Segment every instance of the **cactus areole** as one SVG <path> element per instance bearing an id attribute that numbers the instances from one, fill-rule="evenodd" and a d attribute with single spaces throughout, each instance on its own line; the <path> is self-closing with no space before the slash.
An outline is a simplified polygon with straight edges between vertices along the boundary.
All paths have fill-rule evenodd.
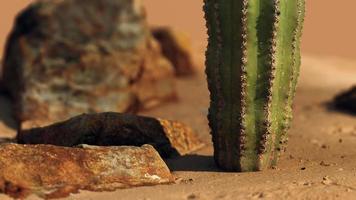
<path id="1" fill-rule="evenodd" d="M 204 8 L 209 37 L 206 55 L 206 71 L 211 100 L 208 118 L 211 129 L 214 146 L 214 155 L 217 165 L 223 169 L 230 171 L 253 171 L 266 169 L 276 165 L 280 152 L 284 151 L 287 138 L 287 133 L 292 116 L 292 105 L 300 67 L 300 41 L 304 17 L 305 0 L 204 0 Z"/>

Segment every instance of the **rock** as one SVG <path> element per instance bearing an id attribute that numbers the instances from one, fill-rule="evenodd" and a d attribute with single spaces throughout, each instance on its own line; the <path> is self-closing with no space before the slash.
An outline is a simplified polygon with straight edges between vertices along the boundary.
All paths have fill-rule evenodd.
<path id="1" fill-rule="evenodd" d="M 321 166 L 325 166 L 326 167 L 331 166 L 331 164 L 323 161 L 321 161 L 320 164 Z"/>
<path id="2" fill-rule="evenodd" d="M 192 129 L 181 123 L 165 120 L 138 116 L 129 114 L 111 113 L 101 113 L 97 114 L 86 114 L 78 116 L 63 122 L 57 123 L 48 127 L 19 131 L 17 138 L 18 142 L 26 144 L 49 144 L 70 147 L 80 144 L 85 144 L 103 146 L 112 146 L 127 145 L 140 146 L 144 144 L 150 144 L 154 146 L 163 157 L 169 157 L 177 155 L 184 155 L 200 148 L 204 145 L 194 133 Z"/>
<path id="3" fill-rule="evenodd" d="M 325 185 L 329 185 L 333 184 L 333 182 L 330 178 L 329 176 L 324 176 L 322 181 L 320 182 Z"/>
<path id="4" fill-rule="evenodd" d="M 113 111 L 133 113 L 139 109 L 147 109 L 169 99 L 175 98 L 174 83 L 174 70 L 170 62 L 163 56 L 159 45 L 153 37 L 147 24 L 144 10 L 139 0 L 86 0 L 84 4 L 82 0 L 67 0 L 47 1 L 41 0 L 29 6 L 18 17 L 7 42 L 3 66 L 3 77 L 5 88 L 11 95 L 16 105 L 16 117 L 22 124 L 21 128 L 29 128 L 63 120 L 81 113 Z"/>
<path id="5" fill-rule="evenodd" d="M 152 29 L 153 35 L 160 44 L 164 55 L 173 65 L 175 69 L 176 76 L 182 76 L 191 75 L 195 73 L 195 67 L 193 63 L 191 46 L 190 42 L 188 38 L 184 33 L 176 31 L 170 28 L 166 27 L 156 27 Z"/>
<path id="6" fill-rule="evenodd" d="M 67 196 L 71 193 L 76 193 L 80 190 L 99 191 L 110 191 L 121 188 L 126 188 L 130 187 L 173 183 L 174 179 L 167 166 L 153 147 L 149 145 L 145 145 L 141 147 L 105 147 L 85 146 L 81 148 L 72 148 L 58 147 L 46 145 L 27 145 L 7 144 L 5 145 L 0 145 L 0 192 L 7 194 L 14 198 L 24 198 L 31 194 L 36 194 L 40 197 L 48 199 L 51 198 L 58 198 Z"/>
<path id="7" fill-rule="evenodd" d="M 199 199 L 199 195 L 194 193 L 191 194 L 187 196 L 187 200 L 194 200 Z"/>
<path id="8" fill-rule="evenodd" d="M 356 114 L 356 86 L 353 86 L 352 88 L 337 95 L 334 99 L 332 103 L 337 110 L 339 110 L 347 112 L 352 114 Z"/>

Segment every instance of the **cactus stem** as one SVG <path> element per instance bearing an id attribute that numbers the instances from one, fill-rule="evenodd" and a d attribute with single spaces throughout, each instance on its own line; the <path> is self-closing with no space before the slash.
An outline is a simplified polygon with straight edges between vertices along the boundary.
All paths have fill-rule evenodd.
<path id="1" fill-rule="evenodd" d="M 213 138 L 215 152 L 214 154 L 216 163 L 225 170 L 248 171 L 260 170 L 273 166 L 287 139 L 286 134 L 291 118 L 291 108 L 295 90 L 300 62 L 300 52 L 299 42 L 304 14 L 304 0 L 244 0 L 240 1 L 232 0 L 204 0 L 204 8 L 209 37 L 209 42 L 206 54 L 206 71 L 210 93 L 211 102 L 208 116 Z"/>

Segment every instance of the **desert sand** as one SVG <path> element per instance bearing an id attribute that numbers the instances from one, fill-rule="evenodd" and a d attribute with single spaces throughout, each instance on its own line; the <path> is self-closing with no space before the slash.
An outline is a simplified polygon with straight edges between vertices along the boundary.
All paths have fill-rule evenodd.
<path id="1" fill-rule="evenodd" d="M 290 137 L 288 148 L 281 158 L 277 168 L 261 172 L 245 173 L 229 173 L 223 172 L 216 168 L 212 156 L 212 147 L 206 118 L 209 101 L 208 92 L 203 71 L 205 35 L 201 10 L 195 10 L 201 6 L 201 1 L 183 0 L 179 1 L 145 0 L 148 7 L 150 21 L 154 24 L 170 24 L 191 34 L 196 48 L 194 56 L 200 73 L 195 77 L 178 79 L 177 84 L 180 100 L 140 114 L 182 121 L 194 128 L 202 139 L 207 143 L 206 147 L 194 154 L 166 161 L 176 176 L 181 177 L 181 181 L 175 184 L 150 187 L 143 187 L 102 193 L 82 192 L 67 198 L 77 200 L 104 199 L 108 200 L 121 199 L 136 199 L 145 200 L 163 199 L 182 200 L 211 199 L 353 199 L 356 195 L 356 129 L 355 116 L 337 112 L 327 107 L 327 103 L 331 101 L 334 95 L 356 83 L 356 62 L 349 58 L 356 55 L 355 47 L 351 45 L 356 39 L 351 37 L 356 33 L 346 20 L 339 24 L 340 19 L 351 20 L 350 15 L 355 13 L 348 12 L 356 3 L 349 1 L 342 6 L 332 4 L 331 1 L 313 0 L 309 1 L 308 11 L 313 13 L 308 14 L 306 24 L 303 47 L 304 54 L 300 80 L 295 102 L 293 124 L 289 133 Z M 0 137 L 7 138 L 15 135 L 14 123 L 11 117 L 10 101 L 0 96 Z M 1 10 L 6 9 L 7 3 L 1 2 Z M 338 14 L 330 14 L 335 8 Z M 0 195 L 0 199 L 9 199 L 5 196 Z M 165 11 L 161 8 L 166 7 L 170 9 Z M 33 196 L 29 199 L 37 199 Z M 16 2 L 27 2 L 18 0 Z M 349 32 L 344 30 L 350 28 Z"/>

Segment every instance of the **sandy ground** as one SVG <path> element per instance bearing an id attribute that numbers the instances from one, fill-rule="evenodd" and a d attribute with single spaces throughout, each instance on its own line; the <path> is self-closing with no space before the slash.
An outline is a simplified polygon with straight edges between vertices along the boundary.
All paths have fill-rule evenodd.
<path id="1" fill-rule="evenodd" d="M 180 101 L 176 103 L 170 103 L 142 114 L 183 121 L 195 129 L 208 146 L 195 154 L 167 161 L 170 169 L 183 180 L 179 184 L 136 188 L 107 193 L 82 192 L 67 199 L 86 199 L 138 199 L 142 200 L 155 199 L 185 199 L 189 200 L 200 199 L 318 199 L 353 199 L 356 195 L 356 147 L 356 130 L 355 117 L 329 110 L 326 105 L 337 92 L 348 87 L 356 82 L 354 62 L 350 61 L 304 56 L 302 71 L 295 106 L 295 117 L 290 133 L 290 140 L 287 152 L 282 157 L 277 169 L 262 172 L 246 173 L 228 173 L 219 171 L 214 164 L 212 156 L 212 148 L 206 118 L 208 103 L 208 93 L 203 72 L 201 71 L 197 77 L 178 80 L 177 84 L 179 92 Z M 0 130 L 1 137 L 8 137 L 14 135 L 13 125 L 9 103 L 5 98 L 1 97 L 0 104 L 1 115 Z M 203 58 L 197 58 L 198 65 L 202 66 Z M 0 195 L 0 200 L 8 198 Z M 197 55 L 202 55 L 200 51 Z"/>

